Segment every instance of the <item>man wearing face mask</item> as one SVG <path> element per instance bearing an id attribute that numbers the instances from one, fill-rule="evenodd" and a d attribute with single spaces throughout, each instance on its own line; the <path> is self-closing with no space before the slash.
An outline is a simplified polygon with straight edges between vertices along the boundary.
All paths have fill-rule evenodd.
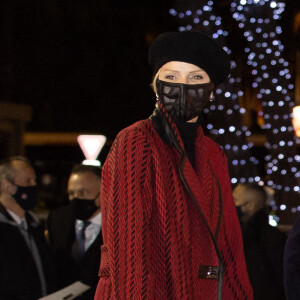
<path id="1" fill-rule="evenodd" d="M 53 291 L 53 281 L 54 275 L 51 271 L 53 263 L 51 256 L 50 248 L 44 238 L 42 226 L 39 223 L 37 216 L 30 211 L 36 205 L 36 175 L 29 161 L 24 157 L 13 157 L 3 161 L 0 165 L 0 299 L 10 300 L 29 299 L 37 299 Z"/>
<path id="2" fill-rule="evenodd" d="M 281 300 L 285 300 L 283 285 L 283 253 L 286 239 L 286 235 L 268 224 L 268 214 L 266 208 L 267 193 L 263 187 L 253 183 L 249 184 L 238 184 L 233 191 L 234 200 L 241 224 L 243 237 L 245 258 L 250 281 L 252 285 L 255 300 L 263 300 L 268 299 Z"/>
<path id="3" fill-rule="evenodd" d="M 89 291 L 82 295 L 80 299 L 92 299 L 98 279 L 98 271 L 100 259 L 100 248 L 102 244 L 101 223 L 100 196 L 101 170 L 99 167 L 80 165 L 75 166 L 72 170 L 68 182 L 67 192 L 70 202 L 69 204 L 54 211 L 49 214 L 48 223 L 49 240 L 55 251 L 58 268 L 57 277 L 58 275 L 60 289 L 78 280 L 92 287 Z"/>

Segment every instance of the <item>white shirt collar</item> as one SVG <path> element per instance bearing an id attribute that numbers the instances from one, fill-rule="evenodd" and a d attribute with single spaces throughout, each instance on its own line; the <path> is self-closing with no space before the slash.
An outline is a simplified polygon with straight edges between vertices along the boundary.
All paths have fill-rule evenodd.
<path id="1" fill-rule="evenodd" d="M 88 221 L 90 222 L 89 226 L 87 226 L 87 228 L 91 226 L 92 225 L 96 225 L 100 227 L 101 229 L 102 221 L 102 215 L 100 211 L 99 213 L 92 218 L 87 220 Z M 77 226 L 81 227 L 84 221 L 79 219 L 76 219 L 75 222 L 76 226 Z"/>
<path id="2" fill-rule="evenodd" d="M 15 213 L 12 211 L 8 209 L 6 209 L 9 214 L 15 221 L 19 226 L 23 220 L 23 222 L 25 221 L 26 223 L 25 217 L 21 218 Z"/>
<path id="3" fill-rule="evenodd" d="M 102 221 L 102 216 L 100 211 L 98 214 L 93 217 L 94 218 L 89 219 L 90 222 L 94 224 L 101 225 Z"/>
<path id="4" fill-rule="evenodd" d="M 85 237 L 85 245 L 84 247 L 85 251 L 88 249 L 98 236 L 101 229 L 101 225 L 102 219 L 101 213 L 100 211 L 97 215 L 87 221 L 92 222 L 86 228 L 85 233 L 84 231 Z M 82 230 L 83 226 L 83 221 L 81 220 L 76 219 L 75 224 L 75 229 L 76 235 Z"/>

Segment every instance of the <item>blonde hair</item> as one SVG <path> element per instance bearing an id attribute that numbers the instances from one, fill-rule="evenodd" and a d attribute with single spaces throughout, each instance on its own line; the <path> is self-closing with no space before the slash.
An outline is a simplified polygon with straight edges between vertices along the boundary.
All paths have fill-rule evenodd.
<path id="1" fill-rule="evenodd" d="M 156 84 L 159 74 L 159 70 L 155 75 L 152 82 L 150 86 L 151 86 L 155 94 L 157 95 L 157 89 Z"/>

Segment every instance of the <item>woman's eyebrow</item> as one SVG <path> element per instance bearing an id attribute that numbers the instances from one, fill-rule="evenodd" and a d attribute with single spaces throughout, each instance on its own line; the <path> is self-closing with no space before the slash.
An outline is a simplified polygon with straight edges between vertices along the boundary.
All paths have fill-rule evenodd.
<path id="1" fill-rule="evenodd" d="M 163 70 L 162 71 L 162 72 L 169 71 L 177 73 L 181 72 L 179 71 L 178 71 L 170 69 L 165 69 Z"/>
<path id="2" fill-rule="evenodd" d="M 201 69 L 193 71 L 189 72 L 191 73 L 195 73 L 199 72 L 203 73 L 205 71 L 203 70 L 199 70 Z"/>

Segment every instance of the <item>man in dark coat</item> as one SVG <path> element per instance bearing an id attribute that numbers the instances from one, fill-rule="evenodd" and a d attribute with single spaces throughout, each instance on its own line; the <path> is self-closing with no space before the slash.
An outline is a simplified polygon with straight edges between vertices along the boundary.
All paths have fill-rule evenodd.
<path id="1" fill-rule="evenodd" d="M 92 299 L 95 291 L 98 280 L 98 272 L 100 260 L 100 248 L 102 244 L 101 224 L 100 197 L 101 169 L 98 167 L 82 165 L 77 165 L 72 169 L 68 183 L 68 192 L 70 203 L 50 213 L 48 219 L 48 226 L 49 240 L 54 249 L 58 267 L 57 276 L 60 288 L 62 288 L 77 281 L 80 281 L 92 287 L 79 299 Z"/>
<path id="2" fill-rule="evenodd" d="M 53 264 L 49 245 L 46 243 L 43 232 L 43 228 L 40 224 L 38 218 L 30 210 L 35 206 L 36 194 L 36 175 L 28 160 L 23 157 L 14 157 L 5 161 L 0 164 L 0 299 L 7 300 L 22 300 L 27 299 L 34 300 L 46 295 L 54 290 L 54 273 L 51 272 Z"/>
<path id="3" fill-rule="evenodd" d="M 248 271 L 251 284 L 253 288 L 254 296 L 254 300 L 265 300 L 269 299 L 276 300 L 284 300 L 283 275 L 283 253 L 286 239 L 286 235 L 276 228 L 269 225 L 268 216 L 266 209 L 266 204 L 267 194 L 264 188 L 256 184 L 240 184 L 233 191 L 234 198 L 238 213 L 240 217 L 244 244 L 244 252 Z"/>
<path id="4" fill-rule="evenodd" d="M 300 299 L 300 240 L 300 215 L 296 220 L 293 226 L 292 230 L 289 234 L 284 253 L 284 281 L 286 296 L 287 300 L 296 300 Z"/>

